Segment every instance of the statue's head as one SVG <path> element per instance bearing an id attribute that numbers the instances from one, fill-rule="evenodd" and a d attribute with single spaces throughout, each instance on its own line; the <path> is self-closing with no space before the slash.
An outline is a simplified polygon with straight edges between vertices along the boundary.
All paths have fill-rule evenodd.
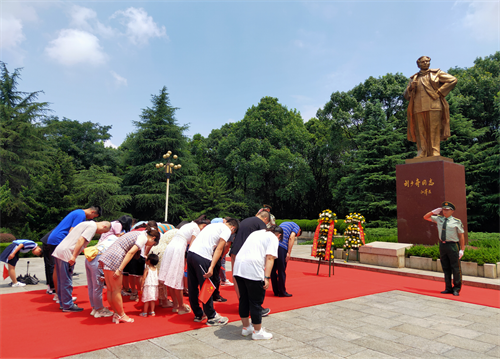
<path id="1" fill-rule="evenodd" d="M 422 57 L 418 58 L 416 62 L 418 67 L 422 70 L 426 70 L 429 68 L 430 64 L 431 58 L 427 56 L 420 56 Z"/>

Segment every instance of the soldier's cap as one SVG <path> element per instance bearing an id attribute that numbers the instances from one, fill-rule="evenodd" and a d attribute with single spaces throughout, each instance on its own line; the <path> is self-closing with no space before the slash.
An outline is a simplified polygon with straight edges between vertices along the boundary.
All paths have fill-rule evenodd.
<path id="1" fill-rule="evenodd" d="M 448 201 L 444 201 L 442 204 L 442 209 L 450 209 L 454 211 L 456 208 L 454 204 Z"/>

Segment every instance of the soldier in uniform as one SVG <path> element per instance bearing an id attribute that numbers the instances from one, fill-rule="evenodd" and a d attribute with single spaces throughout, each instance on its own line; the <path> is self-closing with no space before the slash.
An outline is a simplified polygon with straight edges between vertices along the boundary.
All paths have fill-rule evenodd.
<path id="1" fill-rule="evenodd" d="M 461 289 L 461 268 L 460 261 L 464 252 L 464 232 L 463 225 L 460 219 L 454 218 L 453 214 L 456 208 L 451 202 L 445 201 L 441 206 L 425 214 L 423 218 L 428 221 L 437 223 L 439 239 L 440 258 L 442 267 L 444 274 L 446 287 L 442 294 L 451 294 L 458 296 Z M 442 212 L 442 216 L 438 214 Z M 452 282 L 452 275 L 453 277 L 453 285 Z"/>

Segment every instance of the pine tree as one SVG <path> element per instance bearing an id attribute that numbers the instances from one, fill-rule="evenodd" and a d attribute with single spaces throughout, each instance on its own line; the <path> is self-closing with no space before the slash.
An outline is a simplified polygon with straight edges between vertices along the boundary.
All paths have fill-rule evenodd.
<path id="1" fill-rule="evenodd" d="M 187 148 L 187 139 L 183 133 L 189 127 L 185 126 L 179 126 L 175 118 L 175 112 L 177 108 L 171 106 L 166 87 L 163 87 L 159 95 L 152 95 L 152 107 L 143 109 L 140 120 L 134 123 L 138 130 L 128 136 L 121 148 L 125 151 L 125 173 L 123 183 L 125 193 L 132 196 L 132 200 L 128 210 L 136 217 L 147 220 L 152 219 L 160 220 L 164 218 L 166 185 L 164 172 L 156 168 L 155 164 L 164 161 L 162 157 L 169 150 L 179 156 L 179 161 L 182 165 L 182 169 L 173 173 L 170 183 L 169 214 L 169 220 L 179 220 L 182 197 L 179 191 L 182 181 L 195 170 L 190 163 Z"/>

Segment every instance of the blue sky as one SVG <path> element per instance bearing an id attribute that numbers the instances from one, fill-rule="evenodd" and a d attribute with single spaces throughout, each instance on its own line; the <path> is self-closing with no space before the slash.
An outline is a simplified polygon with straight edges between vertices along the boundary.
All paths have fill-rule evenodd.
<path id="1" fill-rule="evenodd" d="M 298 109 L 305 121 L 313 117 L 335 91 L 348 91 L 371 76 L 377 77 L 399 72 L 408 77 L 417 71 L 415 60 L 422 55 L 431 56 L 431 68 L 471 67 L 476 57 L 484 57 L 500 50 L 500 10 L 499 1 L 262 1 L 45 1 L 1 0 L 0 5 L 0 59 L 6 63 L 10 71 L 22 67 L 22 79 L 17 89 L 30 92 L 44 90 L 38 100 L 49 102 L 54 115 L 84 122 L 88 121 L 111 126 L 111 144 L 118 145 L 134 130 L 133 121 L 138 120 L 142 109 L 151 106 L 151 94 L 158 94 L 163 86 L 167 86 L 172 106 L 179 108 L 175 116 L 180 125 L 189 125 L 188 136 L 199 133 L 206 137 L 210 132 L 226 123 L 240 121 L 249 107 L 256 105 L 264 95 L 275 97 L 290 109 Z"/>

